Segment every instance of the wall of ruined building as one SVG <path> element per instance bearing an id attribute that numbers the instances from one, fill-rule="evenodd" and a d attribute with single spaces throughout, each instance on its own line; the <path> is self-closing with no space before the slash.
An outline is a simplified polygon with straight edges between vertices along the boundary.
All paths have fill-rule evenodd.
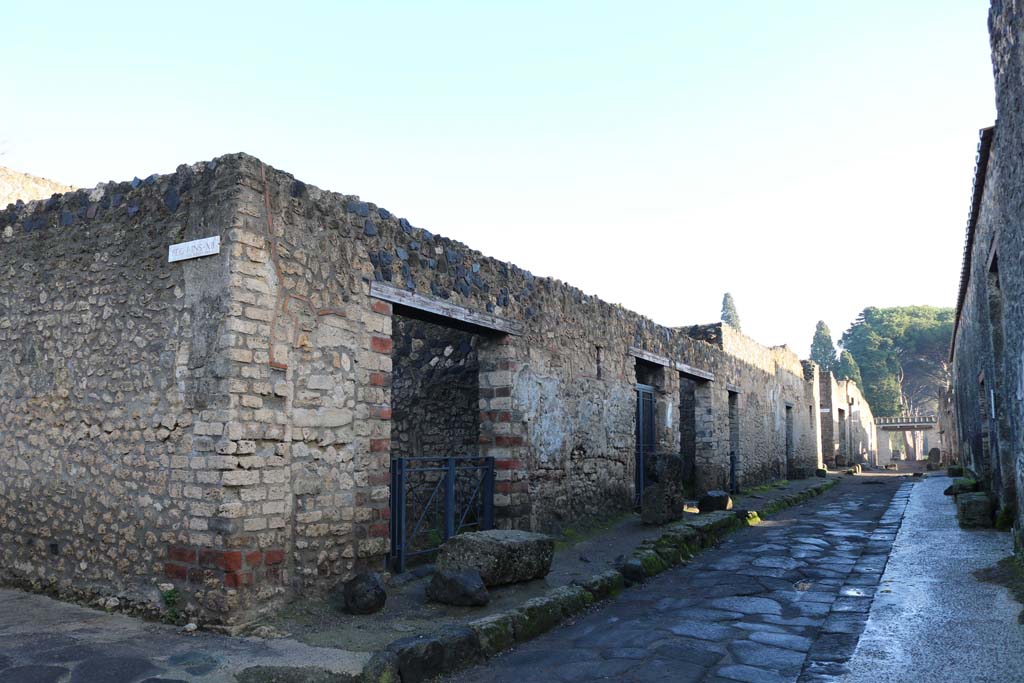
<path id="1" fill-rule="evenodd" d="M 288 368 L 277 370 L 292 396 L 309 399 L 297 423 L 298 403 L 281 417 L 291 428 L 290 462 L 295 514 L 292 555 L 298 582 L 318 587 L 379 561 L 387 550 L 388 455 L 403 452 L 403 430 L 394 416 L 396 368 L 407 356 L 396 349 L 393 305 L 369 295 L 369 284 L 375 281 L 524 324 L 524 336 L 481 337 L 477 352 L 479 387 L 479 453 L 498 458 L 495 502 L 499 525 L 548 530 L 586 516 L 631 508 L 633 501 L 637 361 L 628 351 L 634 347 L 717 374 L 715 382 L 699 382 L 700 409 L 692 431 L 703 446 L 693 468 L 698 490 L 721 486 L 728 473 L 727 429 L 722 422 L 728 395 L 724 383 L 735 381 L 746 396 L 743 486 L 752 486 L 784 475 L 785 402 L 794 403 L 794 464 L 814 468 L 817 438 L 807 416 L 807 386 L 797 357 L 748 342 L 734 342 L 732 353 L 668 328 L 551 279 L 541 278 L 431 233 L 358 198 L 321 191 L 251 159 L 246 161 L 246 174 L 257 186 L 267 174 L 266 197 L 278 236 L 276 298 L 295 303 L 293 315 L 278 319 L 271 333 L 273 356 Z M 680 375 L 668 367 L 657 378 L 659 449 L 680 451 Z M 322 388 L 330 383 L 318 378 L 340 373 L 352 379 L 343 391 Z M 326 456 L 324 441 L 345 457 Z"/>
<path id="2" fill-rule="evenodd" d="M 850 465 L 876 462 L 878 453 L 877 434 L 870 406 L 855 383 L 850 380 L 836 380 L 833 374 L 829 372 L 819 374 L 821 435 L 821 445 L 825 466 L 842 468 Z"/>
<path id="3" fill-rule="evenodd" d="M 877 454 L 877 445 L 873 414 L 869 405 L 856 383 L 850 380 L 842 380 L 838 382 L 841 389 L 841 394 L 849 407 L 848 440 L 845 446 L 848 464 L 860 464 L 872 462 Z"/>
<path id="4" fill-rule="evenodd" d="M 739 440 L 738 480 L 741 490 L 779 478 L 810 476 L 819 465 L 818 426 L 812 412 L 813 394 L 808 392 L 808 382 L 804 377 L 804 368 L 798 356 L 785 347 L 765 347 L 727 325 L 722 325 L 720 332 L 724 354 L 719 366 L 724 384 L 738 391 L 740 423 Z M 728 450 L 728 396 L 726 392 L 717 392 L 715 411 L 717 417 L 716 430 L 720 440 L 719 450 Z M 786 457 L 786 413 L 788 406 L 792 421 L 792 451 L 787 468 Z M 719 469 L 717 476 L 721 485 L 727 481 L 727 473 Z"/>
<path id="5" fill-rule="evenodd" d="M 952 357 L 953 406 L 959 460 L 993 492 L 1002 506 L 1015 505 L 1021 515 L 1022 466 L 1017 456 L 1024 447 L 1024 416 L 1021 408 L 1024 397 L 1024 278 L 1019 257 L 1024 246 L 1021 203 L 1024 163 L 1020 151 L 1024 133 L 1022 73 L 1022 47 L 1018 38 L 1024 26 L 1021 3 L 1013 1 L 993 3 L 989 18 L 998 123 L 992 136 L 986 172 L 975 180 L 984 187 L 974 220 L 974 232 L 963 302 L 959 310 Z M 1024 517 L 1018 516 L 1018 529 L 1023 527 Z"/>
<path id="6" fill-rule="evenodd" d="M 238 537 L 234 521 L 240 504 L 231 487 L 240 477 L 252 477 L 244 449 L 226 444 L 232 375 L 229 285 L 232 280 L 230 233 L 239 189 L 230 164 L 211 163 L 179 168 L 175 174 L 74 192 L 0 212 L 0 418 L 0 579 L 79 600 L 116 595 L 126 605 L 152 612 L 162 608 L 156 583 L 172 579 L 183 589 L 182 609 L 202 611 L 210 621 L 226 620 L 251 597 L 236 590 L 245 573 L 280 591 L 282 547 L 270 545 L 263 550 Z M 212 235 L 224 236 L 225 245 L 220 256 L 168 264 L 169 244 Z"/>
<path id="7" fill-rule="evenodd" d="M 395 314 L 393 322 L 392 420 L 390 453 L 392 457 L 476 455 L 479 447 L 479 365 L 476 352 L 477 334 Z"/>
<path id="8" fill-rule="evenodd" d="M 172 580 L 206 620 L 237 624 L 274 605 L 288 590 L 321 591 L 365 568 L 380 569 L 389 550 L 389 459 L 413 443 L 406 418 L 394 416 L 407 368 L 420 378 L 401 308 L 370 294 L 371 283 L 384 283 L 522 324 L 524 334 L 472 336 L 477 378 L 475 427 L 479 454 L 496 458 L 495 506 L 499 526 L 551 530 L 584 518 L 633 508 L 637 353 L 654 359 L 658 450 L 690 457 L 694 493 L 727 485 L 729 470 L 728 395 L 735 389 L 740 401 L 740 486 L 751 487 L 816 466 L 815 376 L 785 349 L 771 349 L 717 326 L 669 329 L 559 282 L 484 256 L 353 197 L 316 189 L 242 154 L 144 182 L 108 188 L 107 200 L 81 194 L 3 214 L 4 247 L 17 265 L 3 270 L 3 419 L 0 493 L 5 577 L 66 586 L 110 586 L 152 600 L 155 582 Z M 220 255 L 171 265 L 165 261 L 169 243 L 220 234 L 223 244 Z M 785 468 L 785 405 L 793 407 L 793 453 Z M 21 509 L 84 522 L 80 527 L 42 523 Z M 55 560 L 38 543 L 53 536 L 58 544 Z M 697 369 L 697 376 L 680 375 L 680 364 Z M 466 420 L 445 437 L 473 428 Z"/>

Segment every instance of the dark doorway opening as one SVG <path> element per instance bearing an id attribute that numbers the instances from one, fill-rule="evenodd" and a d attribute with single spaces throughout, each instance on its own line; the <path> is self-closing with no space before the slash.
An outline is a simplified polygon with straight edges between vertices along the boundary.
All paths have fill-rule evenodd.
<path id="1" fill-rule="evenodd" d="M 992 431 L 994 435 L 990 448 L 996 461 L 996 470 L 999 481 L 994 483 L 1003 503 L 1015 501 L 1015 466 L 1009 445 L 1011 440 L 1009 423 L 1003 403 L 1004 389 L 1002 379 L 1005 375 L 1004 360 L 1003 301 L 999 271 L 998 257 L 994 256 L 989 270 L 987 284 L 988 294 L 989 328 L 995 373 L 992 394 Z"/>
<path id="2" fill-rule="evenodd" d="M 640 504 L 647 479 L 647 464 L 654 458 L 656 449 L 655 395 L 653 386 L 639 383 L 636 386 L 637 401 L 636 406 L 636 448 L 635 471 L 635 487 L 636 495 L 635 504 Z"/>
<path id="3" fill-rule="evenodd" d="M 684 479 L 683 486 L 686 494 L 692 496 L 696 493 L 695 488 L 697 448 L 698 416 L 699 408 L 697 394 L 697 382 L 685 376 L 680 376 L 680 453 L 682 458 Z"/>
<path id="4" fill-rule="evenodd" d="M 841 408 L 837 410 L 838 416 L 838 452 L 836 458 L 836 464 L 841 467 L 850 464 L 849 457 L 849 451 L 847 421 L 846 411 Z"/>
<path id="5" fill-rule="evenodd" d="M 401 573 L 408 565 L 430 561 L 435 551 L 446 539 L 459 532 L 492 528 L 494 513 L 494 459 L 480 457 L 480 367 L 477 350 L 493 337 L 469 326 L 395 304 L 392 322 L 391 391 L 391 519 L 392 567 Z"/>
<path id="6" fill-rule="evenodd" d="M 792 405 L 785 405 L 785 449 L 784 476 L 791 479 L 792 467 L 792 461 L 794 450 L 794 432 L 793 409 Z"/>
<path id="7" fill-rule="evenodd" d="M 640 505 L 646 484 L 654 478 L 657 464 L 657 454 L 659 441 L 658 434 L 657 414 L 658 408 L 657 394 L 664 385 L 664 367 L 638 358 L 635 365 L 636 381 L 636 441 L 635 474 L 635 504 Z"/>
<path id="8" fill-rule="evenodd" d="M 729 446 L 729 492 L 734 493 L 739 493 L 740 464 L 739 441 L 739 416 L 738 393 L 733 391 L 728 391 Z"/>

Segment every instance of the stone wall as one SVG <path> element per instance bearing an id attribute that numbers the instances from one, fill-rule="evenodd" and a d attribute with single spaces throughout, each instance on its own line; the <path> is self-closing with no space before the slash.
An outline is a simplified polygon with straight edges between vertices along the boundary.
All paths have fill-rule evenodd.
<path id="1" fill-rule="evenodd" d="M 848 380 L 836 380 L 832 373 L 822 373 L 819 378 L 820 399 L 821 441 L 823 460 L 826 466 L 842 468 L 853 464 L 876 463 L 878 458 L 878 438 L 871 409 L 855 382 Z"/>
<path id="2" fill-rule="evenodd" d="M 54 182 L 47 179 L 19 172 L 0 166 L 0 209 L 19 201 L 26 202 L 43 199 L 48 199 L 54 195 L 74 191 L 73 187 Z"/>
<path id="3" fill-rule="evenodd" d="M 476 352 L 477 336 L 469 332 L 395 314 L 393 324 L 392 421 L 390 453 L 393 457 L 475 455 L 479 446 L 479 365 Z"/>
<path id="4" fill-rule="evenodd" d="M 64 578 L 97 593 L 111 576 L 133 596 L 151 596 L 156 581 L 172 580 L 204 618 L 237 626 L 291 592 L 321 592 L 361 570 L 383 568 L 389 549 L 391 459 L 424 450 L 459 450 L 495 458 L 494 501 L 498 526 L 544 530 L 634 507 L 637 382 L 655 386 L 657 452 L 684 455 L 688 488 L 695 493 L 731 485 L 730 452 L 735 453 L 736 486 L 746 489 L 778 478 L 808 475 L 821 462 L 818 369 L 783 347 L 765 347 L 722 324 L 671 329 L 560 282 L 483 255 L 350 195 L 323 192 L 241 153 L 136 184 L 106 188 L 107 200 L 80 193 L 3 213 L 4 246 L 14 257 L 6 271 L 1 335 L 6 355 L 0 396 L 6 401 L 0 463 L 7 475 L 0 484 L 6 572 Z M 70 561 L 51 571 L 37 542 L 58 532 L 39 508 L 58 510 L 70 485 L 82 503 L 73 516 L 87 521 L 65 533 L 88 567 Z M 165 254 L 171 242 L 220 234 L 224 246 L 217 256 L 168 265 Z M 112 533 L 93 553 L 85 539 Z M 45 347 L 48 335 L 61 337 L 63 346 Z M 88 446 L 71 448 L 76 433 Z M 145 498 L 135 498 L 145 477 Z"/>
<path id="5" fill-rule="evenodd" d="M 1024 245 L 1022 198 L 1024 122 L 1024 87 L 1020 84 L 1024 69 L 1020 36 L 1024 26 L 1024 10 L 1018 0 L 992 3 L 989 19 L 998 124 L 981 132 L 952 350 L 953 409 L 956 428 L 957 457 L 996 497 L 1001 506 L 1017 509 L 1017 529 L 1022 528 L 1024 507 L 1020 499 L 1024 474 L 1019 456 L 1024 450 L 1024 294 L 1024 274 L 1020 258 Z"/>
<path id="6" fill-rule="evenodd" d="M 102 186 L 10 208 L 0 214 L 0 248 L 5 256 L 0 271 L 0 579 L 74 598 L 115 595 L 145 610 L 161 609 L 156 583 L 168 577 L 191 585 L 198 608 L 224 614 L 250 599 L 236 590 L 243 576 L 258 576 L 270 585 L 280 585 L 281 546 L 266 546 L 267 554 L 237 537 L 232 517 L 241 510 L 231 487 L 239 478 L 260 477 L 224 444 L 226 418 L 231 407 L 231 315 L 232 247 L 229 240 L 220 257 L 168 264 L 168 245 L 184 240 L 228 233 L 236 220 L 238 183 L 230 164 L 209 163 L 180 168 L 171 175 Z"/>

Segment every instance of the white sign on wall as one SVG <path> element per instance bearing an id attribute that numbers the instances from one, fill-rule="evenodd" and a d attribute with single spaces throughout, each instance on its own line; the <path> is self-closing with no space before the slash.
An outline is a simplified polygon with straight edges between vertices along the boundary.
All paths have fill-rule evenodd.
<path id="1" fill-rule="evenodd" d="M 220 251 L 220 236 L 209 237 L 171 245 L 169 249 L 168 262 L 174 262 L 218 254 Z"/>

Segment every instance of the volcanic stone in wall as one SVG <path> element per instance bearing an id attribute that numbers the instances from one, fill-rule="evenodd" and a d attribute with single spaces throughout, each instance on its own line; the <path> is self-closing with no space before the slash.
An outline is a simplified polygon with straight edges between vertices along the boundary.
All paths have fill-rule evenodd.
<path id="1" fill-rule="evenodd" d="M 393 323 L 392 426 L 392 457 L 425 456 L 475 455 L 478 447 L 479 433 L 479 367 L 477 357 L 477 336 L 471 333 L 395 314 Z"/>

